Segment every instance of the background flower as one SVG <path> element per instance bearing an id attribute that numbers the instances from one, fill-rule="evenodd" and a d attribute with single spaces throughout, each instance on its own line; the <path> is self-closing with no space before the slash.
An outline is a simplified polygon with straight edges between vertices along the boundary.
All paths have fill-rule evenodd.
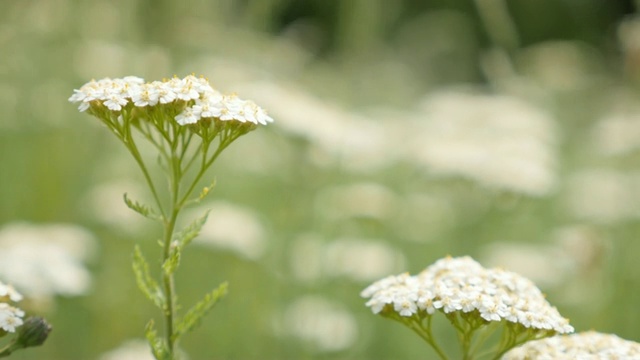
<path id="1" fill-rule="evenodd" d="M 94 235 L 96 250 L 89 259 L 73 252 L 73 272 L 88 280 L 72 288 L 77 296 L 50 296 L 45 316 L 56 328 L 47 344 L 15 355 L 15 359 L 83 360 L 96 358 L 139 334 L 150 314 L 131 276 L 131 245 L 141 240 L 144 253 L 157 253 L 157 229 L 121 204 L 123 191 L 143 202 L 150 197 L 134 163 L 99 122 L 91 121 L 66 99 L 89 79 L 122 78 L 131 73 L 148 80 L 203 74 L 218 91 L 254 100 L 277 121 L 227 149 L 202 186 L 217 182 L 208 199 L 246 214 L 246 225 L 209 248 L 203 243 L 188 250 L 179 272 L 181 300 L 190 305 L 202 296 L 202 289 L 230 280 L 229 296 L 211 319 L 183 345 L 200 358 L 237 358 L 412 359 L 424 344 L 365 309 L 358 294 L 368 282 L 404 271 L 414 274 L 441 257 L 470 255 L 486 266 L 510 266 L 516 261 L 562 312 L 578 330 L 599 329 L 637 342 L 640 311 L 636 294 L 640 285 L 634 179 L 640 164 L 634 126 L 638 112 L 640 69 L 636 7 L 631 1 L 562 1 L 508 2 L 507 10 L 515 35 L 506 30 L 493 37 L 491 28 L 503 23 L 483 20 L 486 4 L 497 6 L 506 2 L 460 0 L 451 2 L 280 0 L 153 2 L 139 1 L 7 0 L 0 13 L 0 226 L 23 221 L 33 224 L 77 224 Z M 354 316 L 358 337 L 340 351 L 327 351 L 300 337 L 274 334 L 274 323 L 296 299 L 318 295 Z M 12 256 L 5 263 L 18 270 L 38 252 L 25 245 L 25 261 Z M 49 266 L 39 267 L 38 277 L 59 272 Z M 28 298 L 19 304 L 26 311 L 35 303 Z M 144 157 L 153 153 L 151 147 L 140 147 Z M 530 249 L 534 256 L 518 261 Z M 11 246 L 23 246 L 12 237 Z"/>

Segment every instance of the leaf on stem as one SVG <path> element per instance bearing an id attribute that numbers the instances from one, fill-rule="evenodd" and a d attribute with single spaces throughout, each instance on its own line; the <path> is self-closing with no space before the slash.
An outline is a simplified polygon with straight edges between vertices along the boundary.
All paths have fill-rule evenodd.
<path id="1" fill-rule="evenodd" d="M 202 228 L 206 222 L 210 211 L 208 210 L 200 217 L 195 220 L 175 235 L 174 239 L 177 243 L 180 250 L 189 244 L 200 232 Z"/>
<path id="2" fill-rule="evenodd" d="M 219 300 L 227 294 L 228 283 L 224 281 L 220 286 L 209 293 L 207 293 L 203 299 L 192 307 L 178 323 L 176 327 L 175 336 L 174 334 L 176 340 L 185 333 L 191 331 L 198 325 L 199 325 L 202 319 L 216 304 Z"/>
<path id="3" fill-rule="evenodd" d="M 168 275 L 173 274 L 179 265 L 182 250 L 186 246 L 199 234 L 208 217 L 209 211 L 207 211 L 204 215 L 198 218 L 191 223 L 179 232 L 175 234 L 175 236 L 171 244 L 168 257 L 164 261 L 162 265 L 163 272 Z"/>
<path id="4" fill-rule="evenodd" d="M 140 289 L 146 296 L 150 300 L 157 306 L 164 311 L 165 307 L 165 299 L 161 290 L 156 281 L 151 276 L 149 270 L 149 266 L 141 252 L 140 248 L 136 245 L 133 258 L 133 270 L 135 274 L 137 284 Z"/>
<path id="5" fill-rule="evenodd" d="M 145 328 L 145 335 L 151 347 L 155 359 L 160 360 L 171 360 L 171 355 L 169 351 L 165 340 L 158 337 L 157 331 L 153 320 L 150 320 L 147 324 Z"/>
<path id="6" fill-rule="evenodd" d="M 143 216 L 150 219 L 155 220 L 162 220 L 162 217 L 155 211 L 151 207 L 147 205 L 142 204 L 134 200 L 131 200 L 128 196 L 126 192 L 123 197 L 124 197 L 124 201 L 127 206 L 131 209 Z"/>
<path id="7" fill-rule="evenodd" d="M 181 248 L 172 245 L 169 254 L 168 258 L 162 263 L 162 268 L 166 275 L 170 275 L 174 273 L 179 264 L 181 256 Z"/>

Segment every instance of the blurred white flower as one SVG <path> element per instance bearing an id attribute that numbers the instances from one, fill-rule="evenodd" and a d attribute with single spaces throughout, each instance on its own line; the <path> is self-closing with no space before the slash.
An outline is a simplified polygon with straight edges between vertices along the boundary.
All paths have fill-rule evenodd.
<path id="1" fill-rule="evenodd" d="M 597 49 L 589 47 L 586 43 L 574 41 L 548 41 L 523 49 L 517 56 L 516 62 L 521 73 L 545 89 L 568 91 L 579 89 L 589 84 L 601 71 L 600 57 Z"/>
<path id="2" fill-rule="evenodd" d="M 556 286 L 561 287 L 562 291 L 568 290 L 570 286 L 576 286 L 578 278 L 584 276 L 593 284 L 594 280 L 592 276 L 596 274 L 602 265 L 602 258 L 605 253 L 601 236 L 592 228 L 586 225 L 568 225 L 555 229 L 549 236 L 552 241 L 543 243 L 495 242 L 482 247 L 480 257 L 487 265 L 509 269 L 520 274 L 545 287 Z"/>
<path id="3" fill-rule="evenodd" d="M 405 258 L 403 254 L 380 240 L 362 239 L 339 239 L 326 244 L 325 255 L 325 272 L 331 276 L 344 276 L 357 281 L 370 281 L 385 275 L 389 273 L 398 271 L 405 267 Z"/>
<path id="4" fill-rule="evenodd" d="M 610 223 L 628 219 L 634 219 L 640 217 L 640 175 L 636 173 L 625 173 L 614 170 L 600 169 L 592 169 L 578 172 L 570 176 L 567 186 L 565 202 L 569 212 L 578 218 L 603 223 Z"/>
<path id="5" fill-rule="evenodd" d="M 345 238 L 337 239 L 325 244 L 319 236 L 303 235 L 295 241 L 292 247 L 290 262 L 293 273 L 298 279 L 305 281 L 314 281 L 324 276 L 329 277 L 345 277 L 355 281 L 371 281 L 392 272 L 396 272 L 405 267 L 406 259 L 401 252 L 379 239 L 359 239 Z"/>
<path id="6" fill-rule="evenodd" d="M 262 256 L 267 246 L 264 227 L 258 215 L 250 209 L 234 204 L 222 201 L 208 203 L 191 211 L 185 218 L 193 218 L 202 216 L 206 210 L 210 210 L 208 218 L 199 235 L 193 242 L 222 249 L 230 250 L 242 256 L 252 260 L 257 260 Z"/>
<path id="7" fill-rule="evenodd" d="M 560 285 L 564 283 L 571 272 L 573 264 L 572 259 L 566 256 L 554 245 L 529 244 L 509 242 L 503 243 L 492 243 L 482 248 L 480 257 L 488 266 L 505 268 L 520 274 L 545 287 Z"/>
<path id="8" fill-rule="evenodd" d="M 350 347 L 356 340 L 358 336 L 358 331 L 355 319 L 343 306 L 321 297 L 313 296 L 307 296 L 298 299 L 287 307 L 283 315 L 284 334 L 300 339 L 322 352 L 331 352 L 344 350 Z"/>
<path id="9" fill-rule="evenodd" d="M 33 298 L 49 297 L 56 294 L 70 296 L 85 294 L 89 289 L 91 281 L 91 275 L 82 263 L 91 256 L 95 246 L 95 240 L 92 234 L 83 228 L 71 225 L 58 224 L 46 225 L 36 225 L 25 223 L 11 223 L 0 229 L 0 277 L 12 283 L 26 295 Z"/>
<path id="10" fill-rule="evenodd" d="M 149 344 L 143 340 L 129 340 L 117 348 L 103 354 L 99 358 L 99 360 L 154 360 Z"/>
<path id="11" fill-rule="evenodd" d="M 324 245 L 323 238 L 317 234 L 301 234 L 293 241 L 290 247 L 290 264 L 293 276 L 300 280 L 309 282 L 320 279 L 323 275 L 324 259 L 323 255 L 324 249 Z"/>
<path id="12" fill-rule="evenodd" d="M 410 193 L 405 195 L 400 206 L 398 206 L 394 218 L 395 231 L 402 239 L 421 243 L 437 241 L 446 235 L 447 231 L 454 228 L 457 216 L 449 198 L 445 195 L 441 194 L 415 193 Z"/>
<path id="13" fill-rule="evenodd" d="M 622 114 L 610 114 L 599 122 L 594 129 L 593 136 L 595 144 L 602 153 L 606 155 L 623 155 L 636 150 L 640 149 L 640 112 L 636 113 Z"/>
<path id="14" fill-rule="evenodd" d="M 358 114 L 341 108 L 335 104 L 322 100 L 299 88 L 269 83 L 253 83 L 242 88 L 244 92 L 269 108 L 270 113 L 279 120 L 274 124 L 289 133 L 306 139 L 330 156 L 331 164 L 340 163 L 347 171 L 360 171 L 365 172 L 379 169 L 393 162 L 397 157 L 399 152 L 395 145 L 398 144 L 400 133 L 397 126 L 392 126 L 393 122 L 388 119 L 378 119 L 374 121 Z M 317 162 L 323 161 L 317 158 Z"/>
<path id="15" fill-rule="evenodd" d="M 141 216 L 126 206 L 123 199 L 124 194 L 127 193 L 129 197 L 138 201 L 142 201 L 147 204 L 153 204 L 146 199 L 142 199 L 135 194 L 145 193 L 138 183 L 127 181 L 116 181 L 95 185 L 85 197 L 88 212 L 99 221 L 115 228 L 129 232 L 135 232 L 140 230 L 149 220 Z"/>
<path id="16" fill-rule="evenodd" d="M 0 299 L 6 297 L 10 300 L 14 302 L 16 302 L 21 301 L 23 297 L 20 293 L 16 291 L 12 285 L 8 285 L 1 282 L 0 283 Z"/>
<path id="17" fill-rule="evenodd" d="M 604 262 L 602 257 L 606 255 L 606 244 L 609 243 L 603 235 L 597 231 L 595 227 L 591 225 L 576 224 L 578 225 L 569 225 L 561 227 L 553 231 L 551 237 L 563 256 L 570 258 L 572 265 L 578 272 L 583 273 L 598 271 Z"/>
<path id="18" fill-rule="evenodd" d="M 395 213 L 397 200 L 395 195 L 392 190 L 382 184 L 370 183 L 357 183 L 351 185 L 331 187 L 319 192 L 316 198 L 316 206 L 319 212 L 329 219 L 336 220 L 355 217 L 366 217 L 383 220 Z"/>
<path id="19" fill-rule="evenodd" d="M 553 122 L 544 112 L 517 98 L 501 95 L 486 95 L 458 92 L 441 92 L 428 97 L 424 104 L 424 121 L 416 124 L 411 130 L 413 135 L 413 144 L 407 156 L 417 162 L 426 166 L 436 173 L 468 177 L 488 186 L 502 188 L 531 195 L 545 195 L 551 191 L 556 181 L 554 158 L 555 127 Z"/>
<path id="20" fill-rule="evenodd" d="M 612 334 L 605 334 L 591 331 L 568 335 L 556 336 L 540 340 L 529 342 L 506 353 L 501 359 L 506 360 L 550 359 L 559 360 L 571 360 L 626 359 L 630 360 L 635 359 L 640 359 L 640 343 L 626 340 Z"/>

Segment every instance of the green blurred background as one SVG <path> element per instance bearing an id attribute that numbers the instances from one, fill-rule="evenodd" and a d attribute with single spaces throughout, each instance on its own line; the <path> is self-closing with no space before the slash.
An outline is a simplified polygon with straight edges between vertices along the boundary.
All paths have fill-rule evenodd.
<path id="1" fill-rule="evenodd" d="M 14 354 L 14 359 L 126 359 L 111 351 L 142 335 L 145 322 L 158 314 L 136 288 L 129 262 L 134 244 L 141 244 L 151 260 L 158 255 L 159 230 L 126 208 L 121 201 L 123 191 L 148 197 L 136 165 L 107 130 L 67 101 L 73 90 L 93 78 L 137 75 L 149 81 L 193 73 L 206 76 L 220 91 L 235 92 L 267 109 L 276 122 L 244 137 L 228 149 L 210 173 L 218 183 L 205 208 L 214 208 L 202 241 L 186 251 L 176 284 L 184 307 L 224 280 L 230 281 L 230 293 L 182 344 L 191 359 L 429 359 L 434 353 L 407 329 L 371 314 L 358 292 L 377 278 L 406 271 L 416 273 L 443 255 L 471 255 L 487 266 L 503 266 L 533 279 L 578 331 L 594 329 L 640 342 L 640 223 L 640 18 L 635 15 L 639 6 L 631 1 L 553 0 L 402 0 L 231 0 L 149 1 L 1 0 L 0 17 L 0 231 L 16 225 L 33 228 L 66 223 L 88 231 L 89 253 L 74 258 L 90 272 L 90 285 L 72 293 L 34 294 L 20 307 L 48 318 L 55 328 L 45 346 Z M 0 253 L 27 240 L 5 231 Z"/>

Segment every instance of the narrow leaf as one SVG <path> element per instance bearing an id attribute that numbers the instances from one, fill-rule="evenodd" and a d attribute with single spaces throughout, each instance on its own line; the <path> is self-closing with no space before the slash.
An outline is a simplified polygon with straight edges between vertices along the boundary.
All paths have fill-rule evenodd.
<path id="1" fill-rule="evenodd" d="M 150 219 L 155 220 L 162 220 L 161 216 L 149 206 L 140 203 L 134 200 L 132 200 L 128 197 L 127 193 L 124 193 L 124 201 L 127 206 L 131 209 L 143 216 Z"/>
<path id="2" fill-rule="evenodd" d="M 172 246 L 170 250 L 169 257 L 163 262 L 162 267 L 164 272 L 168 275 L 170 275 L 174 273 L 179 264 L 181 255 L 181 249 L 176 246 Z"/>
<path id="3" fill-rule="evenodd" d="M 192 307 L 178 323 L 176 327 L 175 339 L 177 339 L 184 334 L 192 330 L 199 325 L 202 319 L 216 304 L 219 300 L 227 294 L 228 283 L 224 282 L 220 286 L 209 293 L 199 302 Z"/>
<path id="4" fill-rule="evenodd" d="M 206 222 L 209 214 L 208 210 L 204 215 L 199 218 L 195 220 L 175 235 L 174 241 L 177 241 L 179 245 L 177 246 L 181 249 L 188 245 L 200 232 L 202 228 Z"/>
<path id="5" fill-rule="evenodd" d="M 151 347 L 152 352 L 156 360 L 170 360 L 170 354 L 166 342 L 162 339 L 158 337 L 157 331 L 153 320 L 150 320 L 147 324 L 145 328 L 145 335 Z"/>
<path id="6" fill-rule="evenodd" d="M 135 274 L 138 287 L 146 296 L 150 300 L 161 309 L 164 310 L 165 302 L 162 292 L 156 281 L 151 276 L 149 270 L 149 266 L 141 252 L 140 248 L 136 245 L 133 258 L 133 270 Z"/>

